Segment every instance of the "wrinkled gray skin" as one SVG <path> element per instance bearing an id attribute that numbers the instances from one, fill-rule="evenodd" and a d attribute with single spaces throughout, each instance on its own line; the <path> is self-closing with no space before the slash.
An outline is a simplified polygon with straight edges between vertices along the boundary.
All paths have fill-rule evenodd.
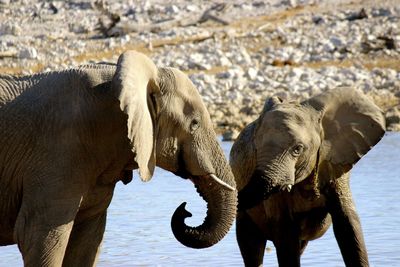
<path id="1" fill-rule="evenodd" d="M 91 266 L 95 264 L 105 228 L 107 209 L 111 201 L 115 185 L 120 180 L 127 184 L 132 178 L 132 170 L 138 169 L 142 181 L 148 181 L 152 176 L 155 165 L 192 181 L 208 205 L 208 212 L 203 224 L 193 228 L 185 225 L 184 218 L 190 215 L 182 204 L 174 213 L 171 224 L 175 236 L 184 245 L 195 248 L 209 247 L 218 242 L 228 231 L 235 217 L 237 204 L 234 178 L 214 133 L 209 115 L 197 91 L 186 75 L 175 69 L 157 68 L 151 60 L 142 54 L 129 50 L 120 57 L 117 66 L 99 65 L 88 66 L 77 69 L 22 77 L 0 76 L 0 245 L 17 244 L 23 256 L 25 266 Z"/>
<path id="2" fill-rule="evenodd" d="M 233 146 L 230 155 L 230 162 L 237 183 L 239 204 L 236 229 L 238 243 L 246 266 L 262 266 L 266 241 L 271 240 L 276 248 L 279 266 L 300 266 L 300 257 L 306 246 L 308 241 L 321 237 L 332 223 L 335 236 L 341 251 L 346 266 L 368 266 L 368 259 L 359 219 L 354 206 L 349 186 L 349 172 L 353 165 L 383 137 L 385 127 L 383 114 L 364 94 L 349 88 L 339 88 L 314 97 L 301 103 L 283 103 L 277 98 L 272 98 L 267 101 L 259 118 L 244 129 Z"/>

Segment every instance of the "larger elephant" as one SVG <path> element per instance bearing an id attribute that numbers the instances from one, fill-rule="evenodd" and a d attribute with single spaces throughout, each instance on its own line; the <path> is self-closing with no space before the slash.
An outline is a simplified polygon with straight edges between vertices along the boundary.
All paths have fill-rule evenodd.
<path id="1" fill-rule="evenodd" d="M 262 266 L 266 242 L 271 239 L 276 249 L 279 266 L 300 266 L 300 257 L 308 242 L 322 236 L 331 224 L 346 266 L 368 266 L 368 259 L 360 223 L 352 198 L 349 185 L 349 172 L 355 163 L 373 147 L 382 137 L 385 131 L 385 119 L 379 108 L 362 93 L 350 88 L 338 88 L 326 92 L 302 102 L 282 102 L 279 98 L 273 97 L 267 101 L 258 119 L 246 127 L 241 133 L 231 150 L 230 161 L 236 180 L 238 189 L 239 209 L 236 222 L 237 240 L 246 266 Z"/>
<path id="2" fill-rule="evenodd" d="M 134 51 L 127 51 L 120 56 L 117 65 L 93 65 L 65 71 L 45 73 L 22 77 L 0 76 L 0 245 L 18 244 L 26 266 L 91 266 L 95 264 L 105 228 L 107 209 L 111 201 L 115 185 L 120 180 L 127 184 L 132 178 L 132 170 L 137 169 L 142 180 L 149 181 L 156 165 L 194 183 L 199 193 L 208 204 L 208 211 L 203 224 L 196 227 L 188 227 L 183 220 L 190 215 L 183 203 L 172 216 L 171 224 L 174 234 L 181 243 L 192 248 L 203 248 L 211 246 L 223 238 L 230 228 L 235 218 L 237 202 L 234 177 L 217 139 L 208 113 L 196 89 L 188 77 L 177 69 L 169 68 L 157 68 L 147 56 Z"/>

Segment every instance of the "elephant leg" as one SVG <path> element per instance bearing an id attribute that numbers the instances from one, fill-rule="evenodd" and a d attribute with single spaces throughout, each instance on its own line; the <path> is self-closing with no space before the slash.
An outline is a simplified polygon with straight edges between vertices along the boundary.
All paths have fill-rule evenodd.
<path id="1" fill-rule="evenodd" d="M 300 243 L 300 256 L 302 255 L 304 251 L 307 246 L 308 242 L 307 240 L 301 240 Z"/>
<path id="2" fill-rule="evenodd" d="M 106 216 L 107 210 L 91 218 L 85 220 L 79 223 L 74 225 L 71 233 L 66 252 L 64 257 L 63 266 L 67 267 L 82 266 L 95 266 L 97 258 L 103 238 L 106 222 Z"/>
<path id="3" fill-rule="evenodd" d="M 15 226 L 14 235 L 23 258 L 25 266 L 61 266 L 65 251 L 76 213 L 79 207 L 81 198 L 64 199 L 48 198 L 47 197 L 44 200 L 38 197 L 23 200 L 22 204 Z"/>
<path id="4" fill-rule="evenodd" d="M 239 211 L 237 215 L 236 224 L 236 234 L 237 240 L 244 262 L 245 266 L 262 266 L 266 243 L 266 239 L 263 233 L 246 212 Z"/>
<path id="5" fill-rule="evenodd" d="M 328 206 L 332 219 L 334 233 L 340 249 L 344 261 L 347 266 L 369 266 L 367 252 L 362 232 L 360 221 L 354 205 L 348 183 L 343 177 L 332 183 L 331 187 L 328 193 Z"/>
<path id="6" fill-rule="evenodd" d="M 302 251 L 305 247 L 307 243 L 304 243 L 299 237 L 297 230 L 297 225 L 292 223 L 287 223 L 281 222 L 278 227 L 276 236 L 274 238 L 274 245 L 276 249 L 278 262 L 280 267 L 296 267 L 296 266 L 300 267 L 300 259 Z"/>
<path id="7" fill-rule="evenodd" d="M 277 256 L 278 262 L 280 267 L 293 267 L 300 266 L 300 260 L 301 252 L 300 241 L 296 240 L 288 241 L 281 240 L 278 242 L 274 242 L 275 247 L 277 252 Z"/>

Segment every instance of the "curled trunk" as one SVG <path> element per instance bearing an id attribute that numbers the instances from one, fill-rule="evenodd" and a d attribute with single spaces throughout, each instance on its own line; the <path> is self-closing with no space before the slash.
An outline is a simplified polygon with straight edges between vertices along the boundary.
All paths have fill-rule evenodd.
<path id="1" fill-rule="evenodd" d="M 207 214 L 203 223 L 196 227 L 187 226 L 184 222 L 185 218 L 192 216 L 190 212 L 186 211 L 185 207 L 186 203 L 182 203 L 176 210 L 173 215 L 171 221 L 172 230 L 177 240 L 181 242 L 184 245 L 193 248 L 207 248 L 219 242 L 228 232 L 233 223 L 236 215 L 237 197 L 237 192 L 226 186 L 223 183 L 215 181 L 211 176 L 204 176 L 193 178 L 192 179 L 198 192 L 207 203 Z M 232 173 L 228 170 L 228 174 L 221 180 L 229 185 L 235 184 Z"/>

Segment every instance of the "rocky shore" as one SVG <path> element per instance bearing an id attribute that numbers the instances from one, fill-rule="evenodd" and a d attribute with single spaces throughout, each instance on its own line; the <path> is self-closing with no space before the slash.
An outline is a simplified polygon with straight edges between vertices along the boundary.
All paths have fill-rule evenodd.
<path id="1" fill-rule="evenodd" d="M 198 88 L 208 108 L 217 131 L 229 139 L 235 136 L 244 126 L 257 117 L 266 98 L 275 95 L 288 100 L 301 100 L 338 86 L 349 86 L 358 88 L 370 96 L 386 113 L 388 130 L 400 131 L 400 7 L 398 0 L 380 1 L 333 1 L 329 0 L 249 1 L 238 0 L 228 1 L 161 1 L 54 1 L 0 0 L 0 73 L 24 74 L 41 71 L 57 70 L 100 61 L 115 62 L 120 53 L 127 49 L 136 49 L 149 55 L 158 66 L 170 66 L 179 68 L 187 73 Z"/>

